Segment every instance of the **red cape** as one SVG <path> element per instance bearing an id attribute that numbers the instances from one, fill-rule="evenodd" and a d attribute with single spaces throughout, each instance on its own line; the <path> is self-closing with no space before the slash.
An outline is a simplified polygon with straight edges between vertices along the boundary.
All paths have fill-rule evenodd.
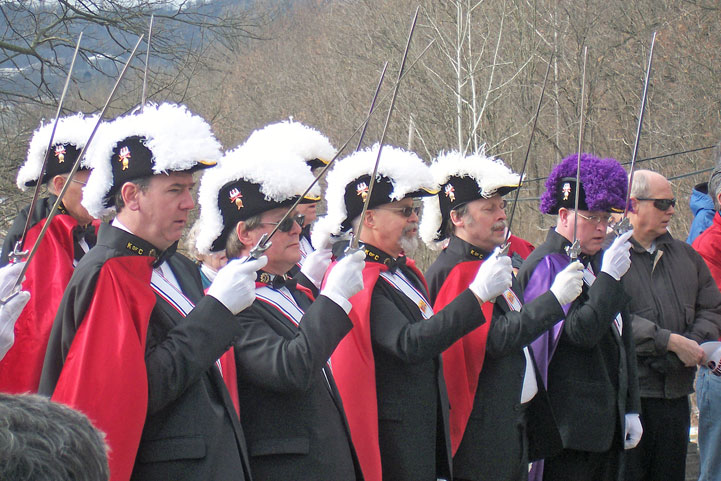
<path id="1" fill-rule="evenodd" d="M 31 293 L 31 298 L 15 324 L 15 343 L 0 363 L 0 391 L 11 393 L 37 392 L 42 368 L 50 332 L 65 289 L 73 273 L 74 251 L 73 230 L 78 224 L 72 216 L 59 214 L 53 218 L 49 227 L 28 267 L 25 280 L 21 288 Z M 27 231 L 24 247 L 33 247 L 46 221 L 45 218 Z M 95 221 L 96 229 L 100 221 Z"/>
<path id="2" fill-rule="evenodd" d="M 379 445 L 378 419 L 375 366 L 370 333 L 370 310 L 372 293 L 381 272 L 389 270 L 386 265 L 375 262 L 366 262 L 363 272 L 363 290 L 351 298 L 352 309 L 349 315 L 354 327 L 339 344 L 331 357 L 332 372 L 341 396 L 351 432 L 351 436 L 365 481 L 382 481 L 382 469 Z M 406 265 L 412 269 L 422 281 L 426 290 L 425 279 L 412 260 L 408 259 Z"/>
<path id="3" fill-rule="evenodd" d="M 714 216 L 712 224 L 694 240 L 692 246 L 704 259 L 717 285 L 721 289 L 721 256 L 719 252 L 719 247 L 721 244 L 721 215 L 717 212 Z"/>
<path id="4" fill-rule="evenodd" d="M 147 412 L 148 392 L 145 358 L 145 346 L 148 323 L 157 299 L 150 285 L 153 257 L 112 257 L 101 266 L 93 298 L 78 329 L 65 360 L 52 400 L 66 404 L 86 414 L 95 426 L 106 433 L 106 441 L 110 447 L 109 460 L 112 481 L 125 481 L 130 479 Z"/>
<path id="5" fill-rule="evenodd" d="M 450 407 L 449 419 L 452 454 L 455 455 L 463 436 L 472 409 L 485 354 L 487 335 L 492 321 L 493 303 L 487 302 L 482 305 L 483 313 L 487 321 L 454 343 L 442 354 L 444 373 Z M 433 307 L 434 312 L 438 312 L 465 290 L 474 278 L 482 261 L 468 261 L 457 264 L 449 273 L 438 294 Z"/>

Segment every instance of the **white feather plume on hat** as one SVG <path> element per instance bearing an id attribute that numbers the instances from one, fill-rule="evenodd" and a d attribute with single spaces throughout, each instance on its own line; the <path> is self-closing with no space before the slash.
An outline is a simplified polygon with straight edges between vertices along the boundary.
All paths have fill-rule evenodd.
<path id="1" fill-rule="evenodd" d="M 457 151 L 442 152 L 430 166 L 430 170 L 436 183 L 441 186 L 447 183 L 451 177 L 471 177 L 479 187 L 479 198 L 489 198 L 496 194 L 499 189 L 505 187 L 517 187 L 520 182 L 520 175 L 515 173 L 499 159 L 486 155 L 483 148 L 477 153 L 466 156 Z M 423 217 L 419 226 L 419 234 L 421 238 L 431 249 L 438 250 L 445 245 L 444 239 L 438 240 L 441 233 L 443 219 L 438 196 L 424 198 Z"/>
<path id="2" fill-rule="evenodd" d="M 225 184 L 242 178 L 260 186 L 260 191 L 264 194 L 266 199 L 281 202 L 302 194 L 314 180 L 314 176 L 300 158 L 287 152 L 283 156 L 269 150 L 259 141 L 252 144 L 244 144 L 226 153 L 216 167 L 207 170 L 202 176 L 198 193 L 198 200 L 200 207 L 200 214 L 197 222 L 200 226 L 196 244 L 198 251 L 204 254 L 210 253 L 212 245 L 222 232 L 224 227 L 224 222 L 218 203 L 218 193 Z"/>
<path id="3" fill-rule="evenodd" d="M 324 236 L 340 234 L 341 224 L 345 221 L 348 214 L 344 198 L 346 187 L 360 177 L 364 175 L 372 175 L 379 148 L 379 143 L 369 148 L 357 151 L 342 159 L 337 161 L 327 178 L 326 200 L 328 208 L 326 215 L 317 220 L 313 228 L 312 239 L 313 245 L 321 245 L 328 240 Z M 382 151 L 377 173 L 390 179 L 393 186 L 389 202 L 404 199 L 407 194 L 422 190 L 435 190 L 437 186 L 428 167 L 418 155 L 412 152 L 396 147 L 384 145 Z"/>
<path id="4" fill-rule="evenodd" d="M 29 145 L 26 161 L 19 170 L 16 181 L 19 188 L 25 192 L 28 188 L 25 184 L 30 181 L 38 180 L 54 124 L 54 119 L 40 125 L 33 133 Z M 81 112 L 74 115 L 59 118 L 52 144 L 74 144 L 79 151 L 83 148 L 97 121 L 97 114 L 86 117 Z M 88 168 L 87 155 L 81 162 L 81 167 Z"/>
<path id="5" fill-rule="evenodd" d="M 83 192 L 82 204 L 91 215 L 98 218 L 112 212 L 115 208 L 107 208 L 104 199 L 113 186 L 112 153 L 118 143 L 129 137 L 136 136 L 145 137 L 145 146 L 153 152 L 153 174 L 188 170 L 201 161 L 216 161 L 222 156 L 222 147 L 215 137 L 209 125 L 202 117 L 193 114 L 183 105 L 164 103 L 160 105 L 147 104 L 141 112 L 126 115 L 101 125 L 88 149 L 87 155 L 92 171 Z"/>
<path id="6" fill-rule="evenodd" d="M 301 123 L 290 119 L 270 124 L 253 132 L 246 141 L 244 145 L 255 145 L 260 149 L 276 151 L 281 154 L 287 152 L 291 154 L 304 163 L 317 159 L 326 164 L 335 156 L 336 150 L 332 145 L 327 137 L 317 130 Z M 312 197 L 320 197 L 320 185 L 316 184 L 309 193 Z"/>

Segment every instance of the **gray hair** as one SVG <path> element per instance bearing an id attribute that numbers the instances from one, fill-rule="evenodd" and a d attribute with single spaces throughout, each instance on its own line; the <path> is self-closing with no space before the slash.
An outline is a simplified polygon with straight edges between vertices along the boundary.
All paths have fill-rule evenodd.
<path id="1" fill-rule="evenodd" d="M 445 234 L 450 236 L 455 235 L 456 227 L 449 215 L 445 228 Z M 458 216 L 462 218 L 468 213 L 468 203 L 466 203 L 461 205 L 456 208 L 451 210 L 451 213 L 455 211 Z"/>
<path id="2" fill-rule="evenodd" d="M 239 221 L 229 233 L 226 242 L 226 255 L 229 261 L 230 260 L 240 257 L 243 250 L 248 247 L 253 247 L 251 246 L 245 246 L 240 240 L 236 234 L 237 229 L 239 222 L 244 222 L 244 227 L 247 232 L 258 228 L 261 224 L 261 214 L 259 214 L 246 219 L 245 221 Z"/>
<path id="3" fill-rule="evenodd" d="M 634 172 L 633 181 L 631 188 L 630 197 L 637 198 L 648 198 L 650 194 L 650 189 L 648 179 L 645 171 L 641 170 Z"/>
<path id="4" fill-rule="evenodd" d="M 14 395 L 2 393 L 0 397 L 0 479 L 19 481 L 107 481 L 110 475 L 107 458 L 107 447 L 102 433 L 93 426 L 85 415 L 64 405 L 53 402 L 46 398 L 38 395 Z"/>

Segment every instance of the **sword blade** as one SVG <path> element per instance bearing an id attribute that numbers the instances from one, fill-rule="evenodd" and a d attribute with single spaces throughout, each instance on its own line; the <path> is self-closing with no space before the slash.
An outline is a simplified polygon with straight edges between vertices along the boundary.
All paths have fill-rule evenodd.
<path id="1" fill-rule="evenodd" d="M 377 110 L 377 105 L 356 128 L 328 163 L 322 169 L 314 180 L 291 206 L 265 239 L 261 238 L 254 248 L 250 252 L 250 258 L 259 258 L 269 245 L 267 244 L 277 231 L 279 226 L 292 212 L 318 181 L 320 181 L 358 132 L 365 126 L 371 117 Z M 433 39 L 408 67 L 396 84 L 396 86 L 416 64 L 434 43 L 436 39 Z M 391 93 L 388 93 L 380 99 L 379 104 L 385 101 Z"/>
<path id="2" fill-rule="evenodd" d="M 28 215 L 21 236 L 14 247 L 14 251 L 11 255 L 16 258 L 22 257 L 23 253 L 19 252 L 24 242 L 26 234 L 29 229 L 33 212 L 38 198 L 40 189 L 42 185 L 42 179 L 45 173 L 50 156 L 56 130 L 61 112 L 69 85 L 82 38 L 83 34 L 82 31 L 78 38 L 66 79 L 58 105 L 45 156 L 42 164 L 28 212 Z"/>
<path id="3" fill-rule="evenodd" d="M 584 119 L 585 82 L 587 53 L 587 45 L 584 48 L 582 80 L 581 89 L 580 112 L 577 165 L 576 180 L 576 186 L 574 204 L 574 215 L 573 238 L 573 243 L 568 251 L 569 257 L 573 260 L 577 259 L 580 252 L 580 244 L 577 238 L 578 210 L 579 201 L 580 179 L 581 159 L 583 135 Z"/>
<path id="4" fill-rule="evenodd" d="M 53 218 L 58 213 L 58 207 L 71 183 L 72 179 L 79 168 L 81 161 L 97 130 L 110 103 L 119 85 L 127 70 L 129 65 L 137 50 L 144 36 L 145 35 L 141 35 L 129 56 L 115 84 L 110 93 L 106 102 L 99 115 L 96 123 L 89 137 L 73 165 L 66 181 L 42 228 L 34 245 L 28 256 L 25 264 L 11 292 L 19 288 L 30 264 L 38 248 L 50 225 Z M 7 302 L 3 300 L 2 303 Z"/>
<path id="5" fill-rule="evenodd" d="M 508 241 L 511 233 L 511 229 L 518 200 L 520 191 L 523 184 L 523 179 L 526 169 L 531 147 L 537 124 L 549 74 L 551 65 L 553 58 L 553 53 L 549 59 L 542 86 L 542 90 L 539 99 L 532 126 L 532 128 L 519 179 L 519 184 L 516 190 L 507 227 L 507 231 L 503 249 L 507 253 L 509 244 Z"/>
<path id="6" fill-rule="evenodd" d="M 145 64 L 143 79 L 143 83 L 141 101 L 141 108 L 145 107 L 147 97 L 146 96 L 147 76 L 149 65 L 149 60 L 151 43 L 152 31 L 154 19 L 154 15 L 151 14 L 149 26 Z"/>
<path id="7" fill-rule="evenodd" d="M 388 66 L 388 62 L 386 61 L 383 67 L 380 78 L 371 103 L 369 110 L 369 115 L 373 110 L 384 79 L 385 74 Z M 359 140 L 357 146 L 355 150 L 359 150 L 362 144 L 363 139 L 365 135 L 368 124 L 368 122 L 366 122 L 360 135 Z"/>
<path id="8" fill-rule="evenodd" d="M 637 129 L 631 161 L 629 178 L 627 188 L 626 202 L 625 204 L 623 218 L 626 219 L 628 212 L 628 205 L 630 201 L 630 195 L 633 178 L 635 164 L 637 156 L 642 128 L 643 120 L 647 98 L 648 88 L 653 58 L 653 54 L 656 36 L 656 32 L 654 32 L 652 38 L 649 54 L 642 96 Z"/>
<path id="9" fill-rule="evenodd" d="M 367 196 L 366 196 L 360 216 L 360 221 L 358 225 L 358 232 L 355 232 L 350 245 L 350 250 L 357 250 L 360 240 L 360 236 L 363 227 L 363 223 L 371 197 L 375 182 L 387 130 L 399 88 L 400 84 L 400 79 L 402 75 L 410 46 L 416 24 L 420 6 L 418 6 L 414 15 L 398 74 L 398 79 L 396 83 L 384 126 L 379 144 L 378 152 L 373 171 L 370 179 Z"/>

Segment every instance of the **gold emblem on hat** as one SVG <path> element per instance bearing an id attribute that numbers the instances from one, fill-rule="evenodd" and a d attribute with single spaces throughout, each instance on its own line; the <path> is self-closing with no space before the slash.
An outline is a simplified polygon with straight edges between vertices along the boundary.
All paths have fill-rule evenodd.
<path id="1" fill-rule="evenodd" d="M 454 202 L 455 200 L 455 189 L 450 183 L 445 186 L 444 191 L 445 195 L 449 198 L 450 202 Z"/>
<path id="2" fill-rule="evenodd" d="M 235 203 L 236 206 L 239 211 L 242 207 L 244 207 L 242 199 L 243 196 L 238 188 L 234 188 L 229 191 L 229 198 L 231 203 Z"/>
<path id="3" fill-rule="evenodd" d="M 129 159 L 131 158 L 131 154 L 129 149 L 127 146 L 123 146 L 120 150 L 119 154 L 119 158 L 118 161 L 123 163 L 122 164 L 122 170 L 127 170 L 129 166 Z"/>
<path id="4" fill-rule="evenodd" d="M 66 151 L 65 146 L 61 144 L 61 145 L 56 146 L 55 151 L 55 155 L 58 159 L 58 163 L 64 163 Z"/>
<path id="5" fill-rule="evenodd" d="M 361 182 L 356 185 L 357 195 L 361 196 L 363 202 L 365 202 L 368 195 L 368 191 L 369 189 L 368 185 L 364 182 Z"/>
<path id="6" fill-rule="evenodd" d="M 568 200 L 569 197 L 571 192 L 571 188 L 570 183 L 566 182 L 563 186 L 562 188 L 563 196 L 563 201 Z"/>

